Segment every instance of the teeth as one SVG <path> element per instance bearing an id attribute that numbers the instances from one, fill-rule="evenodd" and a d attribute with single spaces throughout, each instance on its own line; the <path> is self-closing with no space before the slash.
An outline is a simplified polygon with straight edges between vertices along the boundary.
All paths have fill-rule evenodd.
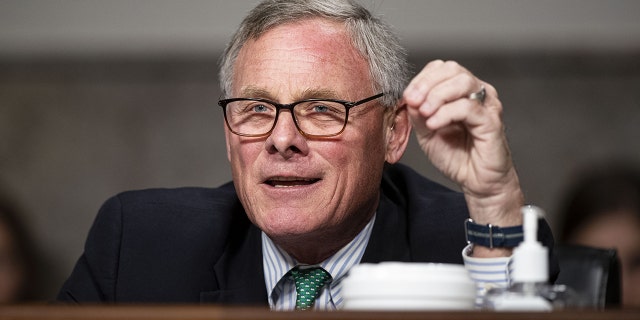
<path id="1" fill-rule="evenodd" d="M 283 182 L 292 181 L 313 181 L 313 179 L 295 178 L 289 178 L 283 177 L 285 178 L 275 178 L 270 180 L 275 181 L 285 181 Z"/>
<path id="2" fill-rule="evenodd" d="M 307 185 L 313 183 L 317 181 L 317 179 L 298 178 L 292 177 L 279 177 L 268 180 L 268 184 L 275 187 L 282 188 L 292 187 L 302 185 Z"/>

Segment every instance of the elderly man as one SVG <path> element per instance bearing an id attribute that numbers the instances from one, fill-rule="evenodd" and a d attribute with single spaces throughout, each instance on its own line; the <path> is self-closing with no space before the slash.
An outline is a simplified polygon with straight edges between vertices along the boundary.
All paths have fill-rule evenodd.
<path id="1" fill-rule="evenodd" d="M 523 196 L 507 145 L 501 118 L 502 107 L 494 88 L 454 62 L 432 61 L 407 85 L 408 69 L 403 50 L 387 26 L 358 4 L 349 1 L 271 0 L 259 4 L 245 19 L 226 50 L 221 65 L 220 80 L 225 98 L 219 102 L 225 117 L 226 145 L 234 182 L 215 189 L 196 188 L 126 192 L 111 199 L 101 209 L 89 235 L 84 253 L 58 296 L 59 300 L 125 302 L 201 302 L 268 305 L 277 311 L 297 308 L 336 309 L 342 306 L 341 283 L 350 268 L 357 263 L 388 261 L 465 263 L 481 289 L 485 283 L 507 284 L 507 261 L 521 234 Z M 397 163 L 405 150 L 412 126 L 428 160 L 462 187 L 463 194 L 445 189 Z M 311 272 L 320 278 L 318 292 L 305 302 L 295 284 Z M 552 246 L 552 236 L 544 224 L 540 235 L 547 246 Z M 471 244 L 467 245 L 465 229 L 471 229 Z M 493 272 L 477 272 L 478 265 Z"/>

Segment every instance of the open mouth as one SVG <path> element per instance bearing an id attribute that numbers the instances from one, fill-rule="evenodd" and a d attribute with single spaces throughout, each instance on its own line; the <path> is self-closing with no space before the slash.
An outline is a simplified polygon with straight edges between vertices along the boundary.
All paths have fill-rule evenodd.
<path id="1" fill-rule="evenodd" d="M 282 188 L 300 186 L 304 186 L 313 184 L 319 181 L 321 179 L 313 178 L 309 178 L 287 177 L 275 177 L 265 181 L 265 183 L 273 187 Z"/>

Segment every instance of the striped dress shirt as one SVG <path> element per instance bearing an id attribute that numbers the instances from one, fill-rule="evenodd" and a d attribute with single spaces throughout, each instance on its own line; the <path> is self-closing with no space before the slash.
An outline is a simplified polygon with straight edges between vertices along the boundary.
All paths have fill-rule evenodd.
<path id="1" fill-rule="evenodd" d="M 296 293 L 295 284 L 291 276 L 287 274 L 289 270 L 298 265 L 297 261 L 273 242 L 266 234 L 262 233 L 263 255 L 263 265 L 268 298 L 271 309 L 281 311 L 295 309 Z M 342 290 L 342 281 L 351 267 L 359 263 L 365 251 L 375 219 L 375 214 L 372 219 L 352 241 L 332 256 L 318 265 L 331 274 L 332 280 L 328 285 L 323 288 L 313 307 L 316 310 L 337 310 L 343 305 Z"/>
<path id="2" fill-rule="evenodd" d="M 291 276 L 287 273 L 299 263 L 292 257 L 273 242 L 266 234 L 262 233 L 263 257 L 263 265 L 269 305 L 272 310 L 282 311 L 295 309 L 296 291 L 294 282 Z M 375 215 L 359 234 L 348 244 L 335 254 L 318 265 L 331 274 L 332 278 L 331 283 L 323 288 L 313 307 L 316 310 L 338 310 L 343 306 L 342 287 L 342 282 L 351 267 L 359 263 L 365 251 L 375 219 Z M 506 287 L 509 283 L 509 276 L 512 272 L 510 268 L 510 257 L 492 258 L 475 258 L 468 255 L 472 252 L 472 246 L 468 245 L 462 252 L 465 266 L 476 285 L 477 295 L 476 305 L 480 306 L 484 295 L 487 290 L 494 287 Z"/>

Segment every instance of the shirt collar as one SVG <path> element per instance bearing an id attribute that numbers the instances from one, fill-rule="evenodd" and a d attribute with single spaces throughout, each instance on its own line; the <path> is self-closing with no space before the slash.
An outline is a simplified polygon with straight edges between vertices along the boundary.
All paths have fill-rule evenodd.
<path id="1" fill-rule="evenodd" d="M 353 266 L 359 263 L 363 255 L 370 237 L 376 214 L 372 218 L 354 239 L 333 255 L 318 265 L 330 273 L 333 280 L 331 286 L 339 283 Z M 263 265 L 267 292 L 271 305 L 274 301 L 274 292 L 282 278 L 286 275 L 289 270 L 299 264 L 294 258 L 276 244 L 262 231 Z"/>

